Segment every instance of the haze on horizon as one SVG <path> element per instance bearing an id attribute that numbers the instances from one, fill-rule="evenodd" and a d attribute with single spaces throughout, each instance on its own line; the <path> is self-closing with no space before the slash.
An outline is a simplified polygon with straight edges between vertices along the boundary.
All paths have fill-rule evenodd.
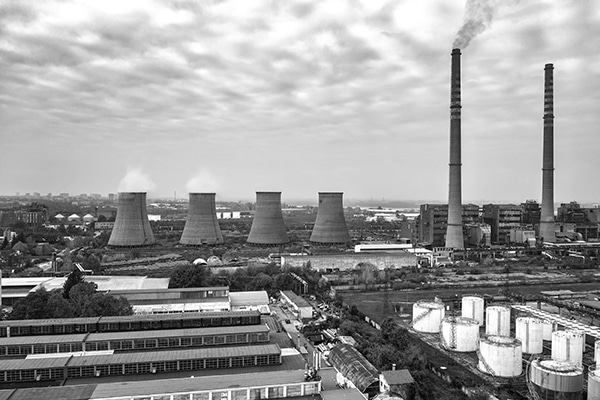
<path id="1" fill-rule="evenodd" d="M 317 199 L 318 191 L 343 191 L 346 199 L 426 199 L 447 202 L 448 172 L 450 52 L 465 13 L 465 3 L 440 0 L 347 2 L 335 0 L 213 1 L 177 0 L 79 1 L 63 0 L 36 2 L 9 0 L 0 3 L 0 160 L 0 194 L 34 192 L 107 193 L 122 190 L 149 190 L 149 197 L 186 197 L 188 191 L 215 191 L 220 200 L 253 200 L 256 190 L 278 190 L 285 199 Z M 541 173 L 544 64 L 555 64 L 555 201 L 600 202 L 595 175 L 600 169 L 597 129 L 600 124 L 600 3 L 590 0 L 542 0 L 501 2 L 494 0 L 485 2 L 490 19 L 462 53 L 462 189 L 464 202 L 484 200 L 514 202 L 541 198 Z"/>

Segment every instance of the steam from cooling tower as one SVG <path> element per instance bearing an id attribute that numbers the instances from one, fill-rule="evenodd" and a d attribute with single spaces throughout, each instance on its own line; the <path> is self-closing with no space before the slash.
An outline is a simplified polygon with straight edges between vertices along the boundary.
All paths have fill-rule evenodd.
<path id="1" fill-rule="evenodd" d="M 465 49 L 473 38 L 487 29 L 490 25 L 496 10 L 500 4 L 500 0 L 466 0 L 465 11 L 463 25 L 459 30 L 453 44 L 453 48 Z"/>
<path id="2" fill-rule="evenodd" d="M 126 174 L 120 181 L 118 187 L 118 192 L 145 192 L 154 190 L 156 186 L 150 178 L 148 174 L 144 173 L 141 168 L 137 168 L 129 167 Z"/>
<path id="3" fill-rule="evenodd" d="M 198 193 L 202 192 L 206 193 L 211 192 L 217 192 L 220 186 L 218 180 L 208 169 L 204 168 L 200 168 L 196 174 L 187 182 L 186 187 L 189 193 Z"/>

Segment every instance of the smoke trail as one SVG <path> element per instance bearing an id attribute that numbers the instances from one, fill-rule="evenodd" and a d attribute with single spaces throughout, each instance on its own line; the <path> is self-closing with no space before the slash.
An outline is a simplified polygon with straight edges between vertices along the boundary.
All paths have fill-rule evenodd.
<path id="1" fill-rule="evenodd" d="M 208 170 L 204 168 L 200 168 L 197 174 L 188 181 L 186 187 L 189 193 L 199 192 L 216 192 L 220 185 L 216 177 L 211 174 Z"/>
<path id="2" fill-rule="evenodd" d="M 149 177 L 149 176 L 142 171 L 141 168 L 128 168 L 127 173 L 119 183 L 118 188 L 118 192 L 143 192 L 150 191 L 155 189 L 155 185 L 153 181 Z"/>
<path id="3" fill-rule="evenodd" d="M 466 0 L 464 19 L 462 27 L 458 31 L 457 36 L 453 44 L 453 48 L 465 49 L 473 38 L 487 29 L 491 23 L 493 17 L 499 2 L 496 0 Z"/>

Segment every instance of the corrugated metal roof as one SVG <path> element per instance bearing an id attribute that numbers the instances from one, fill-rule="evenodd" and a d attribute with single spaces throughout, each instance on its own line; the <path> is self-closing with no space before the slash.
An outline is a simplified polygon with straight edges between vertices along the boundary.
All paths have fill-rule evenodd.
<path id="1" fill-rule="evenodd" d="M 284 291 L 282 291 L 283 294 L 295 304 L 299 307 L 311 307 L 313 306 L 309 303 L 303 298 L 297 295 L 293 292 L 288 290 Z"/>
<path id="2" fill-rule="evenodd" d="M 8 399 L 13 400 L 46 400 L 50 399 L 71 400 L 86 400 L 91 399 L 97 385 L 91 384 L 89 385 L 59 386 L 57 387 L 31 388 L 16 389 L 13 395 Z"/>
<path id="3" fill-rule="evenodd" d="M 157 338 L 174 337 L 191 337 L 208 335 L 229 334 L 254 333 L 265 333 L 269 331 L 268 327 L 261 325 L 248 325 L 244 326 L 209 327 L 205 328 L 174 329 L 164 330 L 156 330 L 129 332 L 119 332 L 93 333 L 89 334 L 86 342 L 116 340 Z"/>
<path id="4" fill-rule="evenodd" d="M 21 359 L 0 359 L 0 371 L 11 370 L 35 369 L 39 368 L 41 369 L 48 368 L 57 368 L 64 367 L 67 363 L 71 356 L 57 356 L 59 357 L 43 358 Z"/>
<path id="5" fill-rule="evenodd" d="M 366 391 L 368 387 L 379 381 L 379 372 L 361 353 L 352 346 L 345 344 L 338 344 L 331 350 L 329 358 L 331 364 L 356 386 L 362 392 Z"/>
<path id="6" fill-rule="evenodd" d="M 69 334 L 67 335 L 50 335 L 28 336 L 24 336 L 8 337 L 0 339 L 0 346 L 28 345 L 43 344 L 51 344 L 68 343 L 83 342 L 88 334 Z"/>
<path id="7" fill-rule="evenodd" d="M 36 326 L 59 325 L 69 325 L 91 323 L 97 323 L 100 319 L 100 317 L 91 317 L 87 318 L 76 318 L 54 319 L 40 319 L 18 320 L 8 320 L 0 321 L 0 327 L 15 326 Z"/>

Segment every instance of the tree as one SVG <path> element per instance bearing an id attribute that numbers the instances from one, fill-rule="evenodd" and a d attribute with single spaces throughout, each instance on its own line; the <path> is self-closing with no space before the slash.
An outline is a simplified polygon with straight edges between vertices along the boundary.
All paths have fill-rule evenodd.
<path id="1" fill-rule="evenodd" d="M 196 265 L 188 264 L 190 265 L 185 265 L 175 268 L 171 274 L 169 284 L 169 288 L 178 288 L 199 287 L 208 286 L 210 285 L 211 271 L 206 265 Z"/>
<path id="2" fill-rule="evenodd" d="M 63 291 L 62 291 L 64 299 L 70 299 L 70 292 L 73 286 L 78 284 L 84 282 L 84 276 L 78 268 L 75 268 L 68 276 L 63 286 Z"/>
<path id="3" fill-rule="evenodd" d="M 27 319 L 42 319 L 51 317 L 53 310 L 49 309 L 49 305 L 50 293 L 45 288 L 41 288 L 36 291 L 31 292 L 24 298 L 20 299 L 14 304 L 13 309 L 8 318 L 14 320 Z"/>

